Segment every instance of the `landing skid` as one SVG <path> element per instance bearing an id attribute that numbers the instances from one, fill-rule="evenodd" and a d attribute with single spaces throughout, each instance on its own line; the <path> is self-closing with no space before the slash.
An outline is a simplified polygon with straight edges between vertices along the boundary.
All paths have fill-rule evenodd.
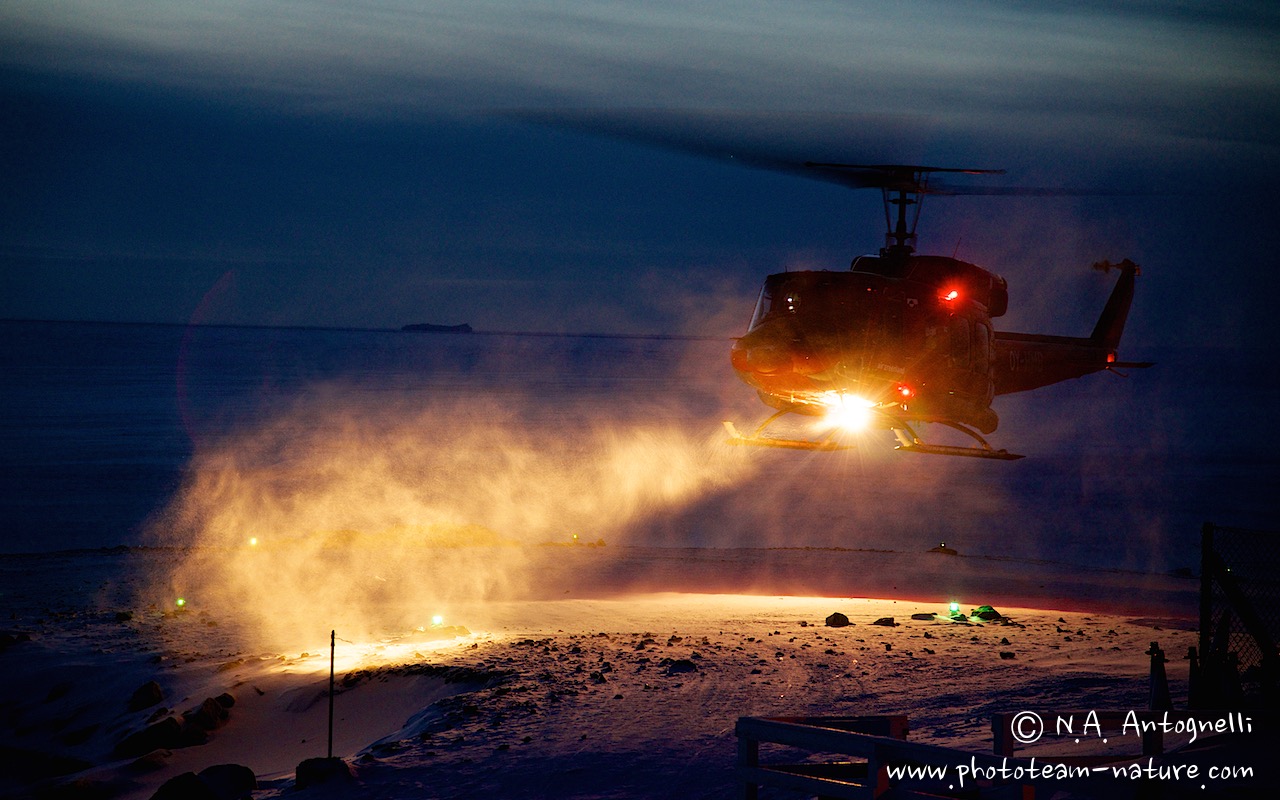
<path id="1" fill-rule="evenodd" d="M 1010 453 L 1005 449 L 996 450 L 991 447 L 982 436 L 966 426 L 947 421 L 937 421 L 942 424 L 964 433 L 977 441 L 980 446 L 972 447 L 928 444 L 922 441 L 911 427 L 903 422 L 898 422 L 893 429 L 896 436 L 901 443 L 896 449 L 902 451 L 942 455 L 983 458 L 999 460 L 1017 460 L 1025 457 L 1020 454 Z"/>
<path id="2" fill-rule="evenodd" d="M 853 449 L 853 445 L 842 444 L 831 439 L 813 440 L 788 439 L 769 437 L 759 435 L 765 426 L 779 415 L 774 415 L 751 436 L 743 436 L 731 421 L 723 421 L 724 426 L 729 435 L 728 443 L 736 445 L 754 446 L 813 451 L 832 451 Z"/>
<path id="3" fill-rule="evenodd" d="M 1025 456 L 1002 450 L 993 449 L 981 435 L 966 426 L 948 421 L 936 421 L 966 434 L 977 441 L 978 446 L 937 445 L 925 443 L 907 423 L 893 417 L 890 426 L 900 443 L 895 449 L 900 451 L 941 455 L 982 458 L 998 460 L 1017 460 Z M 789 407 L 770 416 L 748 437 L 739 432 L 733 422 L 725 420 L 723 424 L 729 436 L 728 443 L 735 445 L 755 446 L 812 451 L 832 451 L 854 449 L 855 445 L 842 443 L 830 438 L 812 440 L 777 438 L 762 435 L 776 419 L 794 410 Z"/>

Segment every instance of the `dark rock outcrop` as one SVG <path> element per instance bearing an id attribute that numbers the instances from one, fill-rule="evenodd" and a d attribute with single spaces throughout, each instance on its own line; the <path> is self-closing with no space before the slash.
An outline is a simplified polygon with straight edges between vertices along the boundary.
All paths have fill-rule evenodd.
<path id="1" fill-rule="evenodd" d="M 672 660 L 664 659 L 667 674 L 672 675 L 696 672 L 698 668 L 696 663 L 688 659 L 682 659 Z"/>
<path id="2" fill-rule="evenodd" d="M 168 780 L 152 795 L 151 800 L 219 800 L 211 788 L 207 785 L 193 772 L 187 772 L 178 775 Z"/>
<path id="3" fill-rule="evenodd" d="M 298 790 L 326 783 L 344 783 L 353 782 L 356 776 L 353 768 L 346 762 L 340 758 L 332 757 L 327 758 L 319 757 L 304 760 L 296 767 L 295 785 Z"/>
<path id="4" fill-rule="evenodd" d="M 256 777 L 248 767 L 236 764 L 223 764 L 208 767 L 198 774 L 191 772 L 183 773 L 165 782 L 150 800 L 251 800 L 252 792 L 257 788 Z"/>
<path id="5" fill-rule="evenodd" d="M 199 779 L 212 789 L 219 800 L 250 800 L 252 793 L 257 787 L 256 776 L 250 768 L 237 764 L 222 764 L 210 766 L 198 774 Z"/>
<path id="6" fill-rule="evenodd" d="M 183 724 L 175 717 L 168 717 L 126 737 L 116 745 L 115 756 L 123 758 L 135 758 L 160 749 L 175 749 L 183 746 Z"/>
<path id="7" fill-rule="evenodd" d="M 142 684 L 131 696 L 127 704 L 127 710 L 131 712 L 143 710 L 159 703 L 164 699 L 164 693 L 158 683 L 153 680 Z"/>
<path id="8" fill-rule="evenodd" d="M 229 714 L 226 707 L 213 698 L 206 698 L 199 707 L 184 715 L 184 720 L 187 726 L 195 727 L 205 731 L 213 731 L 225 725 L 229 718 Z"/>

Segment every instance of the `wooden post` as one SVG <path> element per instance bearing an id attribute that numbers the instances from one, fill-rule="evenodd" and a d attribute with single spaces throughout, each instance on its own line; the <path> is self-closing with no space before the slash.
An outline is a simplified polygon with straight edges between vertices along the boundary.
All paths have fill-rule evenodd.
<path id="1" fill-rule="evenodd" d="M 758 740 L 738 733 L 738 764 L 740 775 L 743 781 L 743 792 L 742 797 L 746 800 L 758 800 L 758 786 L 753 775 L 747 775 L 759 765 L 759 745 Z"/>
<path id="2" fill-rule="evenodd" d="M 1150 671 L 1149 710 L 1156 711 L 1172 710 L 1173 708 L 1165 664 L 1167 660 L 1158 643 L 1153 641 L 1147 653 L 1151 657 Z"/>
<path id="3" fill-rule="evenodd" d="M 1212 638 L 1214 625 L 1213 614 L 1213 586 L 1214 582 L 1213 561 L 1210 556 L 1214 549 L 1214 538 L 1215 525 L 1207 521 L 1202 524 L 1201 539 L 1201 568 L 1199 610 L 1199 667 L 1195 680 L 1190 683 L 1188 705 L 1191 709 L 1220 707 L 1222 703 L 1220 679 L 1221 675 L 1219 657 L 1212 649 Z"/>
<path id="4" fill-rule="evenodd" d="M 867 781 L 873 785 L 871 797 L 879 798 L 889 793 L 891 789 L 885 755 L 879 746 L 873 746 L 867 757 Z"/>
<path id="5" fill-rule="evenodd" d="M 1013 714 L 1005 713 L 994 713 L 991 719 L 991 726 L 993 737 L 993 754 L 999 756 L 1013 757 L 1015 750 L 1015 741 L 1012 735 L 1012 724 Z"/>
<path id="6" fill-rule="evenodd" d="M 328 709 L 328 748 L 327 757 L 331 759 L 333 756 L 333 729 L 334 707 L 334 678 L 336 630 L 331 630 L 331 664 L 329 684 Z"/>

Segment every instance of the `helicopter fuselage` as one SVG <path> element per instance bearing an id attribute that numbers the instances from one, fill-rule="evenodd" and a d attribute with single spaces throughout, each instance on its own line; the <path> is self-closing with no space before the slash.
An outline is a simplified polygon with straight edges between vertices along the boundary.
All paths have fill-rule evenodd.
<path id="1" fill-rule="evenodd" d="M 887 428 L 906 421 L 959 423 L 990 434 L 999 424 L 991 403 L 994 396 L 1034 388 L 1107 368 L 1115 362 L 1115 350 L 1133 292 L 1133 270 L 1125 270 L 1092 337 L 1082 338 L 994 332 L 991 319 L 1005 314 L 1009 300 L 1005 280 L 975 265 L 952 258 L 891 253 L 855 259 L 850 270 L 790 272 L 768 275 L 747 333 L 732 345 L 731 364 L 741 379 L 756 389 L 765 403 L 777 409 L 820 417 L 849 402 L 877 411 L 874 418 Z"/>

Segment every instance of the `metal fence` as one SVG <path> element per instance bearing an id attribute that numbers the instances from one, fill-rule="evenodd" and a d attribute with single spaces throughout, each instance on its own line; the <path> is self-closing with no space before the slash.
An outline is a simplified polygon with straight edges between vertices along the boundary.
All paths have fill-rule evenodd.
<path id="1" fill-rule="evenodd" d="M 1280 655 L 1276 652 L 1280 636 L 1280 533 L 1227 527 L 1206 523 L 1202 530 L 1202 548 L 1199 651 L 1191 687 L 1190 705 L 1201 708 L 1280 708 Z"/>

